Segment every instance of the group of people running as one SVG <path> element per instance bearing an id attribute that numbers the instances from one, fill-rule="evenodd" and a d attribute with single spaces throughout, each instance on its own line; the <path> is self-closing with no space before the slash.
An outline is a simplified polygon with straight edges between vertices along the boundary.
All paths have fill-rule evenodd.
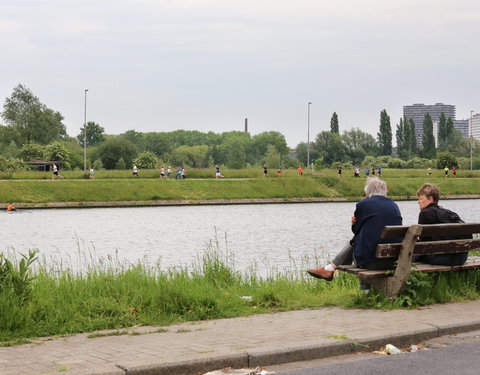
<path id="1" fill-rule="evenodd" d="M 371 168 L 366 166 L 363 170 L 363 171 L 366 177 L 370 177 L 370 173 L 373 177 L 377 173 L 380 178 L 382 175 L 382 166 L 371 166 Z M 354 172 L 353 176 L 357 178 L 358 177 L 360 177 L 361 171 L 361 170 L 360 166 L 356 165 L 354 168 Z M 343 169 L 342 165 L 338 167 L 338 172 L 337 172 L 339 177 L 342 177 Z"/>
<path id="2" fill-rule="evenodd" d="M 306 270 L 311 276 L 328 281 L 332 280 L 337 266 L 355 264 L 360 268 L 375 270 L 394 269 L 397 258 L 375 258 L 376 247 L 380 243 L 398 242 L 398 239 L 385 240 L 380 238 L 383 228 L 388 225 L 402 225 L 402 217 L 399 208 L 395 202 L 386 196 L 388 190 L 386 182 L 376 177 L 368 177 L 364 189 L 366 197 L 357 203 L 354 214 L 351 218 L 351 226 L 353 237 L 336 256 L 330 264 L 320 268 Z M 441 223 L 438 212 L 441 208 L 439 204 L 440 190 L 435 184 L 426 183 L 417 190 L 418 203 L 420 211 L 418 219 L 418 224 L 436 224 Z M 416 258 L 415 260 L 431 264 L 453 266 L 462 265 L 467 261 L 467 253 L 429 255 Z M 433 238 L 421 238 L 419 240 L 429 241 Z M 368 289 L 367 284 L 362 284 L 362 289 Z"/>

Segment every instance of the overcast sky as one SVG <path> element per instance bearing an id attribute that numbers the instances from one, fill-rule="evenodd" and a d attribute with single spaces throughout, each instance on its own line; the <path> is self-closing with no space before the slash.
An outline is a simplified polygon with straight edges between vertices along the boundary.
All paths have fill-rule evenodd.
<path id="1" fill-rule="evenodd" d="M 69 135 L 76 136 L 84 122 L 84 90 L 87 89 L 87 120 L 99 123 L 109 134 L 118 134 L 130 129 L 144 132 L 182 129 L 219 132 L 244 129 L 244 118 L 249 118 L 249 129 L 252 135 L 271 130 L 282 132 L 291 147 L 307 139 L 307 103 L 311 101 L 310 138 L 329 127 L 332 112 L 337 111 L 341 132 L 356 126 L 376 136 L 379 126 L 380 110 L 386 109 L 391 118 L 393 132 L 402 114 L 403 106 L 415 103 L 433 104 L 438 102 L 457 105 L 457 119 L 469 118 L 471 109 L 480 112 L 480 2 L 476 0 L 290 0 L 42 0 L 1 0 L 0 5 L 0 100 L 2 105 L 18 83 L 24 84 L 48 107 L 63 114 Z"/>

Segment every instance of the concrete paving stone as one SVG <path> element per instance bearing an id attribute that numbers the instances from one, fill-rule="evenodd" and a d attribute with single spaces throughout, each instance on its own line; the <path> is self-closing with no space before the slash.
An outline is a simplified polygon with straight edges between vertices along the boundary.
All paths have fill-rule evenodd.
<path id="1" fill-rule="evenodd" d="M 163 371 L 172 370 L 177 363 L 180 372 L 169 372 L 180 375 L 182 371 L 192 370 L 196 363 L 200 369 L 215 365 L 218 358 L 249 358 L 251 363 L 276 362 L 311 356 L 324 356 L 342 350 L 358 350 L 354 343 L 368 343 L 372 345 L 385 345 L 386 341 L 401 340 L 407 341 L 426 336 L 434 337 L 442 332 L 449 333 L 480 329 L 480 301 L 464 303 L 436 305 L 414 310 L 400 310 L 386 311 L 343 309 L 337 307 L 314 310 L 306 310 L 211 321 L 180 324 L 167 327 L 168 332 L 126 336 L 110 336 L 88 339 L 86 334 L 42 340 L 38 343 L 0 349 L 0 375 L 13 375 L 22 372 L 32 375 L 52 374 L 57 371 L 56 363 L 64 364 L 69 370 L 61 374 L 75 375 L 77 371 L 83 375 L 106 369 L 114 374 L 126 374 L 122 369 L 119 373 L 116 363 L 136 370 L 143 368 L 151 373 L 159 366 Z M 36 372 L 25 372 L 25 359 L 43 369 Z M 138 327 L 128 330 L 132 332 L 152 332 L 159 327 Z M 177 330 L 189 330 L 182 333 Z"/>

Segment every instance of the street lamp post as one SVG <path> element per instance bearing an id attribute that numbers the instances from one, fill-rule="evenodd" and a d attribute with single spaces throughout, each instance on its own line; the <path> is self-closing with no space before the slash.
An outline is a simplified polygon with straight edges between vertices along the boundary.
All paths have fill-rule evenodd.
<path id="1" fill-rule="evenodd" d="M 471 170 L 473 170 L 473 132 L 472 134 L 473 126 L 473 110 L 471 110 L 470 113 L 471 114 L 470 119 L 470 152 L 471 166 Z"/>
<path id="2" fill-rule="evenodd" d="M 310 164 L 310 154 L 309 150 L 310 146 L 310 106 L 312 103 L 313 102 L 308 102 L 307 109 L 307 168 L 309 168 Z"/>
<path id="3" fill-rule="evenodd" d="M 86 119 L 87 101 L 87 95 L 88 89 L 85 89 L 84 92 L 84 170 L 85 174 L 87 170 L 86 157 L 87 137 Z"/>

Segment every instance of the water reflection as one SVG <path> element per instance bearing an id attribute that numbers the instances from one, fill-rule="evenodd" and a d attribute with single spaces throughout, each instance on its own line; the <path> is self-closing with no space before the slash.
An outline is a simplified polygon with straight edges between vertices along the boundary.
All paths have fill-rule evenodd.
<path id="1" fill-rule="evenodd" d="M 153 262 L 159 259 L 163 268 L 181 265 L 190 266 L 205 249 L 205 244 L 216 240 L 234 256 L 235 269 L 246 270 L 256 261 L 260 275 L 265 273 L 267 269 L 304 268 L 303 259 L 314 254 L 323 257 L 334 254 L 351 237 L 350 220 L 356 203 L 326 203 L 169 207 L 86 209 L 35 210 L 2 215 L 2 243 L 0 251 L 6 251 L 10 246 L 21 253 L 34 248 L 40 249 L 42 255 L 60 257 L 77 268 L 79 250 L 94 258 L 116 255 L 120 259 L 136 262 L 147 257 Z M 480 221 L 478 214 L 479 200 L 450 200 L 441 202 L 444 206 L 457 212 L 466 221 Z M 414 224 L 418 219 L 418 205 L 413 201 L 398 202 L 405 224 Z"/>

